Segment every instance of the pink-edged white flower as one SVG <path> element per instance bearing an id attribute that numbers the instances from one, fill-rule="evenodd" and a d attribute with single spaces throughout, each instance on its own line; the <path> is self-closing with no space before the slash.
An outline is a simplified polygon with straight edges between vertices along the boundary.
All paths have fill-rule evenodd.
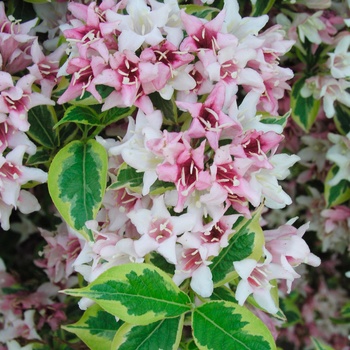
<path id="1" fill-rule="evenodd" d="M 204 190 L 209 188 L 211 184 L 210 173 L 204 169 L 204 157 L 205 141 L 201 142 L 200 146 L 196 148 L 192 148 L 185 136 L 182 140 L 184 148 L 179 154 L 178 152 L 176 159 L 170 162 L 164 162 L 158 165 L 156 171 L 160 180 L 174 183 L 178 192 L 178 202 L 175 208 L 175 212 L 182 212 L 186 198 L 196 190 Z"/>
<path id="2" fill-rule="evenodd" d="M 50 97 L 53 89 L 58 82 L 57 74 L 59 69 L 60 64 L 60 60 L 65 52 L 66 45 L 61 45 L 53 52 L 47 56 L 45 56 L 37 40 L 35 40 L 31 48 L 31 54 L 34 65 L 28 67 L 29 73 L 36 77 L 36 83 L 39 83 L 42 91 L 45 96 Z"/>
<path id="3" fill-rule="evenodd" d="M 0 123 L 0 154 L 8 147 L 13 149 L 17 146 L 22 145 L 26 145 L 26 153 L 32 155 L 36 153 L 36 146 L 33 142 L 29 140 L 28 136 L 23 132 L 18 130 L 5 121 Z"/>
<path id="4" fill-rule="evenodd" d="M 189 15 L 183 10 L 181 13 L 181 17 L 188 36 L 182 42 L 180 46 L 181 51 L 195 52 L 205 50 L 211 50 L 215 52 L 221 48 L 231 45 L 232 43 L 236 43 L 236 39 L 233 35 L 225 33 L 222 30 L 225 17 L 225 11 L 221 11 L 212 21 L 205 21 L 195 16 Z"/>
<path id="5" fill-rule="evenodd" d="M 260 193 L 265 199 L 265 204 L 267 207 L 275 209 L 282 208 L 292 203 L 290 196 L 286 193 L 278 182 L 278 180 L 283 180 L 290 174 L 289 168 L 301 159 L 297 155 L 276 154 L 269 158 L 269 161 L 274 168 L 270 169 L 262 168 L 250 174 L 250 186 L 254 189 L 256 193 Z"/>
<path id="6" fill-rule="evenodd" d="M 292 280 L 296 277 L 284 269 L 278 264 L 272 263 L 272 255 L 264 248 L 265 261 L 259 262 L 253 259 L 245 259 L 233 262 L 234 267 L 241 279 L 238 284 L 235 294 L 235 297 L 240 305 L 244 304 L 249 295 L 253 294 L 253 297 L 260 307 L 261 307 L 271 314 L 277 313 L 278 308 L 272 296 L 272 289 L 277 287 L 270 283 L 271 280 L 280 279 L 288 279 Z"/>
<path id="7" fill-rule="evenodd" d="M 350 107 L 350 94 L 346 91 L 350 86 L 349 82 L 343 79 L 337 80 L 332 77 L 328 76 L 316 76 L 307 79 L 304 85 L 301 90 L 301 96 L 306 97 L 312 96 L 316 99 L 320 99 L 323 98 L 323 108 L 327 118 L 332 118 L 335 114 L 335 110 L 334 105 L 335 101 L 338 101 L 349 107 Z"/>
<path id="8" fill-rule="evenodd" d="M 311 15 L 306 13 L 302 13 L 298 14 L 297 19 L 297 26 L 300 39 L 304 44 L 306 38 L 311 42 L 317 44 L 321 44 L 322 38 L 319 32 L 326 29 L 324 22 L 319 18 L 323 15 L 323 11 L 318 11 Z"/>
<path id="9" fill-rule="evenodd" d="M 153 204 L 151 209 L 146 209 L 142 208 L 136 209 L 128 213 L 128 216 L 136 227 L 138 232 L 141 234 L 141 238 L 134 242 L 135 250 L 140 257 L 142 257 L 152 251 L 156 251 L 164 257 L 168 261 L 173 264 L 177 264 L 175 247 L 177 238 L 178 236 L 188 231 L 191 231 L 195 223 L 195 217 L 188 213 L 177 216 L 172 216 L 165 205 L 163 196 L 160 196 L 153 199 Z"/>
<path id="10" fill-rule="evenodd" d="M 249 40 L 252 36 L 256 36 L 261 29 L 265 26 L 268 21 L 269 17 L 265 15 L 257 17 L 246 17 L 242 18 L 239 12 L 239 5 L 237 0 L 226 0 L 224 3 L 225 16 L 224 25 L 226 32 L 230 33 L 236 36 L 240 41 Z"/>
<path id="11" fill-rule="evenodd" d="M 178 238 L 178 242 L 183 246 L 177 245 L 177 264 L 175 267 L 175 273 L 173 277 L 174 282 L 179 286 L 186 278 L 191 278 L 190 287 L 198 294 L 203 297 L 209 297 L 213 291 L 213 287 L 212 274 L 210 268 L 207 266 L 211 263 L 208 260 L 208 251 L 199 240 L 188 240 L 187 236 Z"/>
<path id="12" fill-rule="evenodd" d="M 156 139 L 160 139 L 162 135 L 160 128 L 162 124 L 162 116 L 160 111 L 158 110 L 146 115 L 139 109 L 135 122 L 130 116 L 129 119 L 128 131 L 121 143 L 109 149 L 109 154 L 116 156 L 117 155 L 121 155 L 123 160 L 129 165 L 138 171 L 144 172 L 143 182 L 144 182 L 142 191 L 143 195 L 148 194 L 151 186 L 157 179 L 156 168 L 158 164 L 160 164 L 163 159 L 151 151 L 147 145 L 149 141 Z"/>
<path id="13" fill-rule="evenodd" d="M 301 162 L 306 163 L 315 163 L 319 172 L 323 170 L 326 160 L 325 155 L 331 144 L 327 138 L 325 138 L 325 135 L 319 134 L 305 135 L 301 137 L 302 141 L 306 146 L 299 151 L 297 155 L 301 158 Z"/>
<path id="14" fill-rule="evenodd" d="M 321 211 L 321 217 L 325 219 L 324 226 L 324 233 L 322 237 L 322 250 L 326 251 L 330 249 L 343 253 L 346 249 L 349 250 L 350 248 L 349 232 L 350 228 L 350 208 L 344 205 L 340 205 L 334 207 L 330 209 L 325 209 Z"/>
<path id="15" fill-rule="evenodd" d="M 344 179 L 350 182 L 350 132 L 345 136 L 329 133 L 328 136 L 329 140 L 334 144 L 328 151 L 326 155 L 326 158 L 336 164 L 339 168 L 336 174 L 328 183 L 330 186 L 334 186 L 338 184 L 342 180 Z"/>
<path id="16" fill-rule="evenodd" d="M 233 154 L 230 150 L 230 145 L 225 145 L 216 150 L 213 163 L 210 170 L 212 181 L 222 187 L 222 189 L 226 191 L 226 198 L 231 204 L 234 209 L 245 215 L 244 204 L 242 208 L 242 202 L 250 201 L 254 206 L 258 206 L 260 203 L 260 198 L 249 184 L 248 180 L 245 177 L 246 172 L 253 163 L 250 159 L 246 159 L 237 157 L 233 160 Z"/>
<path id="17" fill-rule="evenodd" d="M 299 275 L 295 273 L 294 268 L 303 263 L 316 267 L 320 265 L 321 261 L 317 256 L 310 252 L 310 250 L 304 239 L 302 238 L 309 226 L 309 223 L 304 224 L 297 229 L 292 225 L 296 218 L 289 221 L 277 229 L 273 230 L 265 230 L 264 233 L 266 249 L 272 254 L 272 262 L 280 265 L 291 274 L 299 278 Z M 292 281 L 287 281 L 288 291 L 290 293 Z"/>
<path id="18" fill-rule="evenodd" d="M 203 247 L 204 246 L 207 250 L 208 256 L 216 256 L 220 253 L 221 249 L 227 246 L 229 238 L 235 232 L 232 228 L 234 224 L 240 215 L 223 215 L 217 222 L 213 221 L 209 223 L 204 225 L 199 230 L 185 233 L 181 238 L 181 242 L 184 242 L 186 240 L 191 240 L 195 239 L 198 240 L 198 245 L 201 241 Z"/>
<path id="19" fill-rule="evenodd" d="M 162 7 L 159 3 L 156 9 L 150 8 L 144 0 L 128 0 L 126 7 L 127 15 L 117 13 L 111 10 L 106 10 L 106 17 L 109 22 L 118 22 L 118 30 L 121 32 L 118 38 L 118 43 L 119 51 L 129 50 L 135 52 L 144 43 L 151 45 L 158 45 L 164 38 L 162 34 L 161 29 L 167 24 L 171 8 L 168 4 L 164 3 Z"/>
<path id="20" fill-rule="evenodd" d="M 181 109 L 189 111 L 193 119 L 189 128 L 187 131 L 189 137 L 194 138 L 199 138 L 206 137 L 209 144 L 214 150 L 218 148 L 222 133 L 231 135 L 229 136 L 233 138 L 242 131 L 239 123 L 235 123 L 229 116 L 222 112 L 225 98 L 225 84 L 217 84 L 206 99 L 204 103 L 195 103 L 177 102 L 177 104 Z"/>
<path id="21" fill-rule="evenodd" d="M 24 154 L 26 151 L 26 146 L 20 145 L 7 154 L 6 157 L 0 155 L 0 197 L 1 195 L 0 210 L 1 224 L 2 228 L 6 230 L 9 228 L 8 221 L 9 214 L 10 214 L 13 207 L 18 209 L 25 214 L 40 209 L 40 206 L 34 196 L 27 191 L 21 190 L 21 186 L 29 181 L 36 181 L 40 183 L 46 182 L 47 178 L 47 174 L 40 169 L 26 167 L 22 165 L 22 161 Z"/>
<path id="22" fill-rule="evenodd" d="M 43 269 L 48 276 L 51 282 L 63 288 L 69 287 L 77 283 L 76 276 L 72 276 L 74 271 L 73 264 L 81 250 L 80 242 L 78 236 L 65 224 L 63 223 L 57 227 L 57 232 L 53 233 L 46 230 L 40 229 L 41 236 L 46 240 L 47 244 L 39 254 L 43 258 L 35 260 L 35 264 Z"/>
<path id="23" fill-rule="evenodd" d="M 28 131 L 29 127 L 29 123 L 27 117 L 28 110 L 39 105 L 54 105 L 54 102 L 40 93 L 32 91 L 32 85 L 36 78 L 30 74 L 21 77 L 14 86 L 11 75 L 5 72 L 0 72 L 0 77 L 1 81 L 0 86 L 0 113 L 8 113 L 8 122 L 16 128 L 22 131 Z"/>
<path id="24" fill-rule="evenodd" d="M 350 34 L 342 38 L 337 44 L 335 49 L 333 53 L 328 54 L 330 58 L 328 62 L 328 66 L 331 71 L 331 75 L 335 78 L 339 79 L 340 78 L 348 78 L 350 75 L 350 54 L 349 50 L 350 42 Z"/>

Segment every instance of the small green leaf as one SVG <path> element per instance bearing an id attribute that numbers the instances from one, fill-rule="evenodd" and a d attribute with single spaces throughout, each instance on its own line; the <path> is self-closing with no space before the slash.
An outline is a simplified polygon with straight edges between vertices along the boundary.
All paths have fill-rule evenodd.
<path id="1" fill-rule="evenodd" d="M 262 255 L 262 249 L 264 242 L 263 232 L 259 224 L 261 208 L 260 207 L 250 220 L 243 218 L 235 223 L 233 228 L 235 232 L 229 240 L 229 245 L 221 250 L 220 254 L 213 259 L 211 265 L 209 265 L 213 276 L 213 281 L 216 286 L 224 285 L 228 281 L 237 277 L 237 273 L 234 271 L 233 262 L 242 260 L 249 257 L 249 258 L 258 260 Z"/>
<path id="2" fill-rule="evenodd" d="M 102 125 L 97 114 L 93 109 L 86 106 L 70 106 L 65 112 L 63 118 L 53 127 L 56 128 L 63 124 L 71 122 L 79 124 L 89 125 L 93 126 L 97 126 Z"/>
<path id="3" fill-rule="evenodd" d="M 157 349 L 168 350 L 178 350 L 182 332 L 184 315 L 178 317 L 163 319 L 159 321 L 145 325 L 137 325 L 125 324 L 120 328 L 116 334 L 110 349 L 113 350 L 128 350 L 132 349 L 143 350 Z"/>
<path id="4" fill-rule="evenodd" d="M 117 322 L 115 317 L 102 309 L 96 304 L 95 304 L 86 310 L 80 320 L 73 324 L 62 326 L 63 329 L 69 332 L 76 334 L 91 350 L 110 349 L 115 335 L 117 331 L 123 323 L 122 321 Z"/>
<path id="5" fill-rule="evenodd" d="M 327 206 L 328 207 L 332 207 L 343 203 L 350 199 L 350 182 L 344 179 L 340 181 L 337 185 L 331 186 L 329 185 L 329 181 L 332 180 L 339 170 L 339 167 L 335 164 L 329 171 L 326 177 L 324 194 Z"/>
<path id="6" fill-rule="evenodd" d="M 333 350 L 335 349 L 330 346 L 326 344 L 322 341 L 316 338 L 312 337 L 311 338 L 311 339 L 313 343 L 314 347 L 315 345 L 315 350 Z"/>
<path id="7" fill-rule="evenodd" d="M 184 8 L 187 14 L 188 14 L 198 17 L 196 18 L 201 18 L 205 19 L 210 20 L 219 12 L 219 9 L 212 7 L 197 5 L 187 4 L 185 5 L 180 5 L 180 8 Z"/>
<path id="8" fill-rule="evenodd" d="M 282 325 L 285 327 L 291 326 L 301 322 L 302 321 L 302 317 L 299 309 L 295 302 L 290 298 L 286 297 L 287 298 L 282 298 L 279 300 L 280 306 L 286 318 L 286 322 Z"/>
<path id="9" fill-rule="evenodd" d="M 47 163 L 51 158 L 51 152 L 47 150 L 48 149 L 42 147 L 38 147 L 35 154 L 34 155 L 30 155 L 27 160 L 26 163 L 27 166 L 32 166 Z"/>
<path id="10" fill-rule="evenodd" d="M 167 262 L 165 258 L 161 255 L 154 251 L 150 253 L 148 258 L 150 263 L 161 269 L 163 271 L 171 275 L 174 275 L 175 271 L 175 267 L 174 265 Z"/>
<path id="11" fill-rule="evenodd" d="M 275 350 L 276 346 L 273 338 L 270 332 L 263 322 L 250 311 L 246 308 L 232 302 L 220 301 L 210 301 L 198 307 L 193 310 L 192 325 L 194 339 L 197 345 L 200 350 L 234 349 L 237 350 Z"/>
<path id="12" fill-rule="evenodd" d="M 237 301 L 234 294 L 228 287 L 224 286 L 220 286 L 220 287 L 215 288 L 211 296 L 210 295 L 210 300 L 221 300 L 228 301 L 232 302 L 237 303 Z"/>
<path id="13" fill-rule="evenodd" d="M 291 97 L 292 118 L 305 132 L 309 132 L 316 119 L 320 105 L 320 100 L 317 100 L 310 96 L 306 98 L 302 97 L 300 92 L 305 83 L 306 77 L 303 77 L 295 83 L 292 88 Z"/>
<path id="14" fill-rule="evenodd" d="M 289 116 L 291 115 L 291 111 L 286 112 L 283 116 L 279 116 L 263 115 L 262 119 L 261 120 L 262 123 L 272 125 L 279 125 L 284 129 L 287 123 Z"/>
<path id="15" fill-rule="evenodd" d="M 101 123 L 105 126 L 109 125 L 113 123 L 123 119 L 131 115 L 135 109 L 135 107 L 121 108 L 114 107 L 106 111 L 101 113 Z"/>
<path id="16" fill-rule="evenodd" d="M 123 188 L 127 188 L 132 190 L 135 192 L 142 192 L 143 178 L 144 173 L 143 172 L 139 172 L 125 163 L 124 163 L 119 167 L 118 172 L 116 179 L 116 181 L 109 186 L 109 189 L 113 190 Z"/>
<path id="17" fill-rule="evenodd" d="M 345 317 L 350 317 L 350 302 L 348 302 L 348 303 L 344 305 L 341 311 L 342 315 Z"/>
<path id="18" fill-rule="evenodd" d="M 344 105 L 339 103 L 335 103 L 335 109 L 336 113 L 334 117 L 334 121 L 337 128 L 340 134 L 345 135 L 349 133 L 350 131 L 350 108 L 349 108 Z"/>
<path id="19" fill-rule="evenodd" d="M 113 267 L 100 275 L 96 280 L 86 287 L 78 289 L 73 289 L 65 290 L 64 292 L 71 295 L 79 297 L 86 297 L 93 300 L 107 311 L 125 321 L 132 324 L 145 325 L 169 317 L 174 317 L 179 316 L 191 309 L 189 296 L 180 290 L 166 273 L 159 269 L 149 264 L 141 264 L 131 263 Z"/>
<path id="20" fill-rule="evenodd" d="M 159 95 L 160 94 L 156 92 L 149 95 L 149 96 L 155 108 L 161 111 L 163 115 L 164 118 L 163 118 L 165 122 L 168 121 L 172 124 L 177 122 L 177 107 L 175 103 L 175 98 L 169 99 L 171 100 L 166 100 Z"/>
<path id="21" fill-rule="evenodd" d="M 275 2 L 275 0 L 257 0 L 254 6 L 252 15 L 255 16 L 259 16 L 268 13 L 274 4 Z"/>
<path id="22" fill-rule="evenodd" d="M 28 120 L 30 124 L 29 130 L 27 133 L 34 141 L 43 146 L 50 149 L 55 149 L 59 144 L 59 137 L 57 131 L 54 130 L 54 126 L 57 121 L 57 118 L 54 107 L 47 105 L 41 105 L 31 108 L 28 112 Z"/>
<path id="23" fill-rule="evenodd" d="M 95 218 L 100 207 L 105 190 L 107 178 L 107 153 L 104 147 L 94 140 L 90 140 L 85 143 L 81 141 L 73 141 L 59 151 L 53 160 L 51 164 L 48 176 L 48 186 L 50 195 L 56 207 L 64 219 L 69 225 L 91 240 L 91 234 L 85 226 L 86 221 L 91 220 Z"/>
<path id="24" fill-rule="evenodd" d="M 160 195 L 170 190 L 175 189 L 174 183 L 162 181 L 160 180 L 156 180 L 152 185 L 150 189 L 150 195 Z"/>

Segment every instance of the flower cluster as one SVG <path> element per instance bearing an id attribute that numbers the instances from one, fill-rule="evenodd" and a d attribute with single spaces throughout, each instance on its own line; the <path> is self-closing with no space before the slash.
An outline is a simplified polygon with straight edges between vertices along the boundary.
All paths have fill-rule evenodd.
<path id="1" fill-rule="evenodd" d="M 340 262 L 350 248 L 350 126 L 350 60 L 350 1 L 260 1 L 218 0 L 185 2 L 174 0 L 72 0 L 28 1 L 28 22 L 14 19 L 19 12 L 9 3 L 0 2 L 0 226 L 21 239 L 12 245 L 17 252 L 23 243 L 30 242 L 37 247 L 30 252 L 34 269 L 41 270 L 33 280 L 6 271 L 9 259 L 0 240 L 0 324 L 0 350 L 61 348 L 79 337 L 90 349 L 135 347 L 135 331 L 151 340 L 148 327 L 159 322 L 159 338 L 163 338 L 167 322 L 178 322 L 179 331 L 169 347 L 183 349 L 216 347 L 210 343 L 215 327 L 225 328 L 210 310 L 217 307 L 217 313 L 235 317 L 235 338 L 255 343 L 258 338 L 264 348 L 299 346 L 310 349 L 311 339 L 320 346 L 324 340 L 340 350 L 346 350 L 348 306 L 344 306 L 349 289 L 338 286 L 346 277 Z M 185 312 L 173 314 L 164 306 L 164 319 L 158 311 L 158 299 L 167 304 L 167 292 Z M 76 301 L 58 292 L 63 289 L 64 293 L 82 297 L 78 304 L 85 313 L 78 322 L 63 328 L 74 335 L 57 332 L 62 323 L 75 321 L 79 311 Z M 140 302 L 138 313 L 133 314 L 134 302 L 126 306 L 132 294 L 152 300 L 148 303 Z M 210 335 L 203 338 L 198 313 L 213 321 L 204 330 Z M 306 265 L 318 267 L 322 260 L 312 252 L 321 255 L 323 263 L 317 274 L 309 274 Z M 328 310 L 345 325 L 337 327 L 327 315 Z M 128 297 L 118 299 L 118 292 L 124 288 Z M 304 322 L 305 332 L 300 336 L 299 323 Z M 146 275 L 149 279 L 146 290 L 142 282 Z"/>
<path id="2" fill-rule="evenodd" d="M 227 2 L 226 7 L 211 20 L 201 19 L 180 9 L 176 2 L 157 3 L 132 0 L 118 5 L 104 0 L 100 5 L 69 3 L 68 8 L 74 16 L 63 32 L 70 46 L 70 54 L 64 69 L 71 77 L 68 87 L 57 102 L 63 103 L 82 96 L 87 90 L 97 101 L 103 102 L 97 86 L 110 86 L 112 90 L 102 105 L 102 111 L 117 107 L 139 106 L 138 112 L 128 118 L 126 132 L 120 141 L 98 137 L 98 141 L 108 150 L 112 187 L 106 193 L 97 221 L 89 224 L 95 233 L 95 244 L 87 243 L 75 264 L 77 270 L 90 282 L 106 269 L 129 260 L 140 262 L 150 253 L 155 251 L 164 257 L 168 263 L 175 265 L 174 281 L 179 284 L 191 276 L 191 288 L 204 298 L 212 295 L 213 285 L 209 263 L 220 252 L 234 232 L 232 226 L 240 215 L 250 218 L 252 211 L 263 203 L 269 208 L 282 208 L 291 203 L 291 199 L 277 182 L 289 176 L 288 168 L 298 160 L 296 155 L 277 154 L 276 150 L 283 139 L 282 126 L 265 121 L 262 115 L 276 116 L 278 112 L 278 101 L 289 87 L 286 82 L 292 77 L 291 69 L 279 67 L 279 57 L 289 50 L 293 42 L 284 39 L 279 25 L 257 34 L 267 21 L 267 16 L 241 19 L 234 2 Z M 127 174 L 142 174 L 142 183 L 135 188 L 118 183 L 123 170 Z M 157 101 L 161 97 L 176 110 L 172 117 L 169 110 L 158 110 Z M 283 271 L 293 269 L 278 262 L 281 270 L 277 277 L 292 280 L 298 275 L 291 273 L 287 278 Z M 273 313 L 277 312 L 276 308 L 261 301 L 260 305 Z M 239 263 L 249 267 L 249 262 L 244 260 Z M 86 264 L 92 262 L 90 269 Z M 259 290 L 264 289 L 259 283 Z"/>

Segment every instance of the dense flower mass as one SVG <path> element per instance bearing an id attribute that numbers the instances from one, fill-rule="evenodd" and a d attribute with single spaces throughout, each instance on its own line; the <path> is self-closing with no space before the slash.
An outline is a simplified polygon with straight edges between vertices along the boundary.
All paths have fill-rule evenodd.
<path id="1" fill-rule="evenodd" d="M 340 285 L 348 278 L 339 261 L 348 261 L 350 245 L 350 98 L 349 91 L 350 74 L 350 1 L 223 1 L 85 0 L 20 1 L 17 9 L 12 0 L 0 3 L 0 222 L 4 237 L 13 234 L 13 242 L 3 241 L 10 253 L 0 248 L 0 309 L 0 349 L 59 349 L 82 341 L 91 349 L 137 348 L 136 339 L 146 338 L 148 348 L 218 349 L 213 336 L 203 336 L 225 329 L 221 343 L 230 348 L 257 343 L 264 349 L 314 349 L 323 349 L 348 350 L 345 333 L 349 331 L 349 287 Z M 236 327 L 233 331 L 212 313 L 211 308 Z M 13 261 L 12 251 L 23 255 L 23 261 Z M 174 340 L 166 329 L 179 329 Z M 337 298 L 337 302 L 325 301 L 327 295 Z M 27 9 L 26 21 L 17 18 Z M 200 316 L 211 322 L 201 326 Z M 303 335 L 299 328 L 303 321 L 306 327 Z M 80 302 L 64 294 L 81 297 Z M 332 282 L 323 276 L 334 274 Z M 327 320 L 326 308 L 333 313 Z M 313 266 L 311 275 L 305 265 Z"/>

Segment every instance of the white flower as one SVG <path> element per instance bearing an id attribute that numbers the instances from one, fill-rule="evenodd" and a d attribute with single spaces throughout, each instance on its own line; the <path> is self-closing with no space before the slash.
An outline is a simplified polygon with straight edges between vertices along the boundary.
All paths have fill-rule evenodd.
<path id="1" fill-rule="evenodd" d="M 335 163 L 339 168 L 338 172 L 336 174 L 328 183 L 331 187 L 337 185 L 340 181 L 344 179 L 350 182 L 350 132 L 345 136 L 338 135 L 330 133 L 328 136 L 331 142 L 333 142 L 335 145 L 330 148 L 327 153 L 326 156 L 327 159 Z"/>
<path id="2" fill-rule="evenodd" d="M 340 40 L 335 49 L 333 53 L 329 53 L 330 59 L 328 62 L 328 67 L 330 68 L 332 76 L 335 78 L 343 78 L 350 77 L 350 54 L 349 50 L 350 42 L 350 35 L 347 35 Z"/>

